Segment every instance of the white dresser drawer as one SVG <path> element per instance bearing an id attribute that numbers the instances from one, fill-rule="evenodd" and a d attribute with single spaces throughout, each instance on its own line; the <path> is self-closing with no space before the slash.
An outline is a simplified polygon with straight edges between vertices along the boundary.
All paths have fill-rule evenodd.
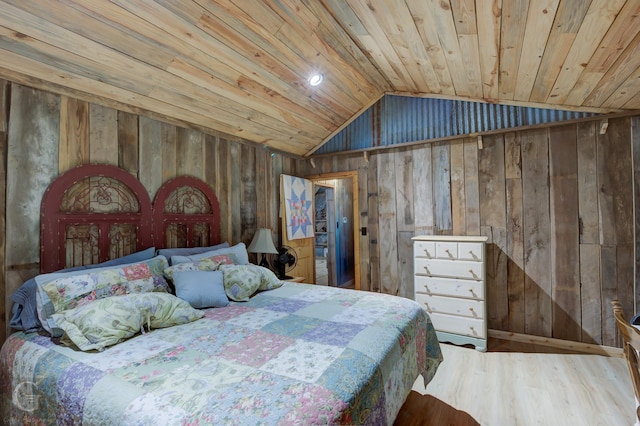
<path id="1" fill-rule="evenodd" d="M 417 293 L 416 296 L 416 301 L 425 307 L 429 314 L 436 313 L 441 313 L 461 316 L 470 318 L 483 319 L 484 317 L 484 301 L 469 299 L 463 299 L 439 296 L 431 296 Z"/>
<path id="2" fill-rule="evenodd" d="M 446 278 L 422 276 L 416 276 L 414 281 L 416 294 L 420 293 L 430 295 L 442 295 L 481 300 L 485 298 L 484 291 L 484 286 L 481 281 Z"/>
<path id="3" fill-rule="evenodd" d="M 443 259 L 454 260 L 458 258 L 458 244 L 455 242 L 436 242 L 436 258 Z"/>
<path id="4" fill-rule="evenodd" d="M 414 257 L 435 258 L 436 256 L 436 246 L 435 242 L 416 241 L 414 245 Z"/>
<path id="5" fill-rule="evenodd" d="M 463 260 L 483 261 L 484 253 L 484 247 L 483 243 L 473 243 L 460 242 L 458 245 L 458 259 Z"/>
<path id="6" fill-rule="evenodd" d="M 484 320 L 458 316 L 436 313 L 429 314 L 429 315 L 436 330 L 446 332 L 459 334 L 482 339 L 486 338 L 485 324 Z"/>
<path id="7" fill-rule="evenodd" d="M 480 281 L 484 279 L 483 263 L 470 261 L 453 261 L 438 259 L 428 259 L 416 258 L 414 264 L 414 274 L 421 275 L 447 277 L 469 279 Z"/>

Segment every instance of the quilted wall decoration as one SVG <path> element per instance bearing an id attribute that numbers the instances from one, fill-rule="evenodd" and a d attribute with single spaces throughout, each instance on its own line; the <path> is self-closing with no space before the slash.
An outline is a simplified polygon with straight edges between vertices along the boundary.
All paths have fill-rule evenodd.
<path id="1" fill-rule="evenodd" d="M 312 181 L 298 177 L 286 175 L 281 175 L 282 189 L 282 196 L 284 197 L 286 226 L 287 230 L 287 238 L 290 240 L 314 237 L 313 222 L 313 186 Z"/>

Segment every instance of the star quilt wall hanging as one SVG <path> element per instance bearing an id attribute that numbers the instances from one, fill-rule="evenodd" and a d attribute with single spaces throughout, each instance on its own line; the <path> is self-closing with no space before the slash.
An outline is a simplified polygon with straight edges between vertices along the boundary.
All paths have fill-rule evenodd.
<path id="1" fill-rule="evenodd" d="M 314 237 L 313 220 L 313 185 L 311 181 L 303 178 L 281 174 L 282 190 L 282 196 L 284 197 L 287 238 L 290 240 Z"/>

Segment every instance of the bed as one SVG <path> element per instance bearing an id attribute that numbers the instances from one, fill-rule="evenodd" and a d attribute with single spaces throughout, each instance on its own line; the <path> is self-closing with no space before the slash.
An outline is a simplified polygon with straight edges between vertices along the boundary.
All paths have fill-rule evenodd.
<path id="1" fill-rule="evenodd" d="M 14 306 L 12 326 L 24 330 L 13 333 L 0 349 L 0 395 L 4 420 L 11 424 L 182 425 L 231 424 L 392 424 L 418 376 L 428 384 L 443 358 L 427 312 L 412 300 L 381 294 L 279 281 L 270 271 L 249 263 L 244 245 L 219 242 L 219 212 L 215 195 L 205 183 L 193 178 L 178 178 L 162 187 L 151 205 L 138 181 L 118 168 L 108 166 L 83 166 L 59 177 L 45 194 L 42 211 L 42 273 L 23 289 Z M 97 194 L 120 205 L 116 208 L 90 206 Z"/>

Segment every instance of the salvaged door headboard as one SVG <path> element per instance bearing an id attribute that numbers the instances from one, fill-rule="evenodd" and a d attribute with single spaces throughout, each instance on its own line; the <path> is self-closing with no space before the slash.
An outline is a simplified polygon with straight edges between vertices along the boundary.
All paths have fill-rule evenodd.
<path id="1" fill-rule="evenodd" d="M 54 180 L 46 190 L 41 203 L 41 246 L 40 269 L 43 273 L 71 267 L 102 262 L 154 246 L 158 248 L 203 246 L 217 244 L 220 238 L 220 215 L 217 197 L 206 183 L 194 177 L 182 176 L 171 180 L 160 188 L 153 204 L 145 187 L 130 173 L 115 166 L 108 165 L 88 164 L 67 171 Z"/>

